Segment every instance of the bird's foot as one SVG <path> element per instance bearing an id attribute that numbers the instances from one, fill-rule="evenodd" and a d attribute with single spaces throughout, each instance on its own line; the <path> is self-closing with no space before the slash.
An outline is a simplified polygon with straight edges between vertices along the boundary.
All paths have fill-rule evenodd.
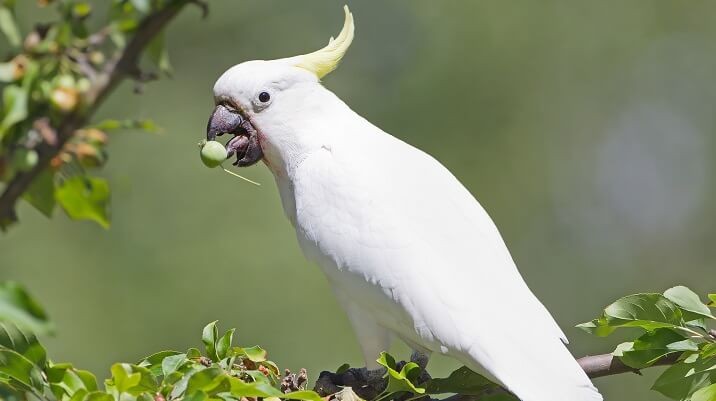
<path id="1" fill-rule="evenodd" d="M 384 368 L 380 368 L 371 370 L 366 368 L 349 368 L 338 373 L 325 371 L 321 372 L 313 390 L 323 397 L 340 392 L 343 387 L 351 387 L 353 391 L 360 397 L 365 400 L 373 400 L 385 391 L 388 381 L 386 376 L 387 370 Z M 411 356 L 410 361 L 417 364 L 421 371 L 420 375 L 417 380 L 417 385 L 423 385 L 432 379 L 426 369 L 429 357 L 425 354 L 415 350 Z M 397 370 L 399 371 L 409 362 L 401 361 L 396 363 Z M 402 398 L 407 399 L 415 395 L 407 394 Z"/>
<path id="2" fill-rule="evenodd" d="M 321 372 L 314 388 L 321 396 L 325 396 L 339 392 L 342 387 L 351 387 L 354 392 L 360 397 L 365 400 L 371 400 L 375 398 L 383 392 L 387 386 L 387 379 L 385 378 L 386 368 L 381 368 L 370 370 L 366 368 L 350 368 L 340 373 L 326 372 L 328 371 Z"/>
<path id="3" fill-rule="evenodd" d="M 410 362 L 416 363 L 421 370 L 421 373 L 417 380 L 417 384 L 421 385 L 427 382 L 432 379 L 430 375 L 427 370 L 427 365 L 429 361 L 429 356 L 422 352 L 418 351 L 414 351 L 411 355 Z"/>

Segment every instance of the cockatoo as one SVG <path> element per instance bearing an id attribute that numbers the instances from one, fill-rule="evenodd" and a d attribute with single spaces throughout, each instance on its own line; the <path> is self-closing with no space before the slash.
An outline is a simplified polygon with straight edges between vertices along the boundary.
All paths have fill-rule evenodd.
<path id="1" fill-rule="evenodd" d="M 312 53 L 283 59 L 246 61 L 225 71 L 213 88 L 216 107 L 208 123 L 207 137 L 210 141 L 226 132 L 234 137 L 227 143 L 227 157 L 236 156 L 236 166 L 247 166 L 262 161 L 274 175 L 285 213 L 294 227 L 303 253 L 321 267 L 354 329 L 367 365 L 376 368 L 375 357 L 388 348 L 392 335 L 402 340 L 418 352 L 446 354 L 476 371 L 483 367 L 523 401 L 583 401 L 603 399 L 565 346 L 566 338 L 548 311 L 526 285 L 493 221 L 473 196 L 448 169 L 430 155 L 402 141 L 367 121 L 321 84 L 320 79 L 336 68 L 354 38 L 354 18 L 346 6 L 343 30 L 323 48 Z"/>

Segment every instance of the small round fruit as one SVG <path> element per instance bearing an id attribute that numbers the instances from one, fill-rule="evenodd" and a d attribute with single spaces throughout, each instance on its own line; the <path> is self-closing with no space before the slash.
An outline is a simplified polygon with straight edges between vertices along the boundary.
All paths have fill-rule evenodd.
<path id="1" fill-rule="evenodd" d="M 13 159 L 13 165 L 17 170 L 22 171 L 27 171 L 33 168 L 37 164 L 39 157 L 36 151 L 32 149 L 18 149 L 15 153 Z"/>
<path id="2" fill-rule="evenodd" d="M 50 101 L 52 105 L 57 109 L 63 112 L 69 112 L 73 110 L 77 105 L 79 101 L 79 93 L 74 87 L 68 87 L 60 86 L 52 90 L 50 97 Z"/>
<path id="3" fill-rule="evenodd" d="M 202 162 L 208 167 L 211 168 L 217 167 L 227 159 L 227 151 L 225 147 L 220 143 L 216 141 L 208 141 L 201 147 L 200 154 Z"/>

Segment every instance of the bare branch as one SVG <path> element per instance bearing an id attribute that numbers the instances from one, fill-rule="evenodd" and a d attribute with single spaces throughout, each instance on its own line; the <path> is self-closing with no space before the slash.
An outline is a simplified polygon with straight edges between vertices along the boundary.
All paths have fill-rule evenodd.
<path id="1" fill-rule="evenodd" d="M 586 356 L 578 359 L 577 361 L 582 368 L 591 379 L 602 377 L 626 373 L 633 373 L 640 374 L 640 370 L 629 367 L 611 354 L 600 354 L 602 355 Z M 477 396 L 455 395 L 447 398 L 442 401 L 476 401 L 485 396 L 502 392 L 509 392 L 504 389 L 499 389 Z M 680 353 L 664 356 L 651 366 L 666 366 L 675 364 L 681 355 Z"/>
<path id="2" fill-rule="evenodd" d="M 60 152 L 64 144 L 71 138 L 75 131 L 83 127 L 106 98 L 116 87 L 123 80 L 128 77 L 136 70 L 136 66 L 143 51 L 155 36 L 181 11 L 184 6 L 192 2 L 192 0 L 173 0 L 163 8 L 149 15 L 143 19 L 132 38 L 120 54 L 108 63 L 104 69 L 97 76 L 91 87 L 83 99 L 83 105 L 66 116 L 56 129 L 58 140 L 54 143 L 42 142 L 36 147 L 39 157 L 38 163 L 30 170 L 16 174 L 13 178 L 5 187 L 0 199 L 0 227 L 16 221 L 15 206 L 18 200 L 29 187 L 33 181 L 43 170 L 47 168 L 52 158 Z"/>
<path id="3" fill-rule="evenodd" d="M 603 355 L 585 356 L 577 360 L 580 365 L 585 371 L 590 378 L 596 378 L 625 373 L 635 373 L 640 374 L 640 370 L 629 367 L 611 354 L 601 354 Z M 681 355 L 680 353 L 668 355 L 660 359 L 651 366 L 658 366 L 673 365 Z"/>

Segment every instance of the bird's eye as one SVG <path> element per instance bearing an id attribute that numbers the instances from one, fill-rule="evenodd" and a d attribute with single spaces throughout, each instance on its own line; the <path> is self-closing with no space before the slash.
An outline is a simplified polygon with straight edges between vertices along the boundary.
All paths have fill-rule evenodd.
<path id="1" fill-rule="evenodd" d="M 270 95 L 269 93 L 264 91 L 259 94 L 258 98 L 261 102 L 265 103 L 269 101 L 270 99 Z"/>

